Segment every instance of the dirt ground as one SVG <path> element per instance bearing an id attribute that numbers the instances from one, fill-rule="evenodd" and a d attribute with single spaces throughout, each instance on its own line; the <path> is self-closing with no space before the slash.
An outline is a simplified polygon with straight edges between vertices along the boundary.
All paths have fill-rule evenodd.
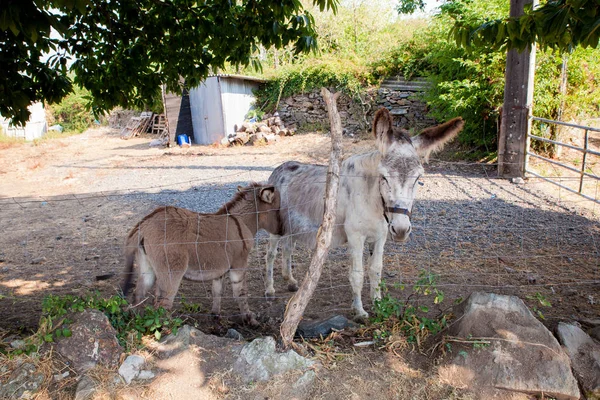
<path id="1" fill-rule="evenodd" d="M 287 160 L 326 163 L 329 150 L 329 137 L 318 134 L 297 135 L 268 146 L 225 148 L 205 146 L 165 149 L 149 148 L 150 137 L 121 140 L 117 131 L 101 129 L 70 137 L 0 149 L 0 328 L 12 332 L 33 330 L 38 322 L 43 297 L 49 294 L 83 294 L 97 291 L 106 296 L 117 294 L 123 266 L 122 245 L 126 233 L 143 216 L 159 205 L 176 205 L 202 212 L 214 211 L 242 185 L 254 180 L 266 180 L 274 167 Z M 576 196 L 567 196 L 535 178 L 518 185 L 497 178 L 494 165 L 448 162 L 442 154 L 429 163 L 413 214 L 413 234 L 407 243 L 387 243 L 383 275 L 392 295 L 407 299 L 422 270 L 437 275 L 437 288 L 446 294 L 442 304 L 429 303 L 431 316 L 436 316 L 473 291 L 489 291 L 520 296 L 532 309 L 542 312 L 545 324 L 552 328 L 558 321 L 596 319 L 600 314 L 600 274 L 598 209 L 595 204 Z M 176 303 L 184 317 L 207 333 L 223 333 L 232 325 L 248 338 L 277 333 L 289 295 L 276 263 L 276 299 L 264 299 L 264 275 L 265 235 L 260 235 L 250 261 L 249 285 L 250 305 L 262 325 L 253 331 L 237 323 L 237 308 L 228 282 L 224 288 L 223 321 L 216 323 L 210 316 L 210 284 L 183 282 Z M 316 293 L 304 316 L 310 320 L 342 313 L 350 318 L 351 292 L 347 276 L 349 263 L 345 247 L 332 249 Z M 374 149 L 373 140 L 344 139 L 344 155 Z M 295 276 L 301 280 L 308 265 L 310 253 L 300 248 L 294 255 Z M 366 283 L 363 298 L 370 308 Z M 551 302 L 551 307 L 541 305 L 540 298 Z M 383 362 L 379 354 L 375 363 Z"/>

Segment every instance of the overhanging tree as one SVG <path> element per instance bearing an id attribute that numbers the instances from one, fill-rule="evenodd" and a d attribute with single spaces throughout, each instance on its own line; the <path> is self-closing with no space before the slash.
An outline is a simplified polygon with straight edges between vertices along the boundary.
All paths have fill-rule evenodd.
<path id="1" fill-rule="evenodd" d="M 135 107 L 150 105 L 160 97 L 160 85 L 165 84 L 168 90 L 178 91 L 182 76 L 191 87 L 199 84 L 211 70 L 222 68 L 227 64 L 244 65 L 254 62 L 252 55 L 260 45 L 279 48 L 293 43 L 295 52 L 300 53 L 317 49 L 313 18 L 299 0 L 272 1 L 268 0 L 120 0 L 4 0 L 0 9 L 0 64 L 3 72 L 0 76 L 0 114 L 13 119 L 13 123 L 24 123 L 29 117 L 27 106 L 36 101 L 55 103 L 71 92 L 74 83 L 86 88 L 91 92 L 90 105 L 96 113 L 107 111 L 116 106 Z M 338 0 L 312 0 L 322 9 L 336 9 Z"/>
<path id="2" fill-rule="evenodd" d="M 536 43 L 538 47 L 557 49 L 561 51 L 568 51 L 578 46 L 597 48 L 600 38 L 600 0 L 551 0 L 538 7 L 533 8 L 529 5 L 522 16 L 492 20 L 480 25 L 474 25 L 467 21 L 456 19 L 454 30 L 454 34 L 458 43 L 464 46 L 474 45 L 488 45 L 495 49 L 515 48 L 521 51 L 531 44 Z"/>

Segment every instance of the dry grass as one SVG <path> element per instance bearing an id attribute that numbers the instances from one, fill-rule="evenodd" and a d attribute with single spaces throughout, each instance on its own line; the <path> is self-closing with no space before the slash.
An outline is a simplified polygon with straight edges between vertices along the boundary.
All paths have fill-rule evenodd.
<path id="1" fill-rule="evenodd" d="M 21 139 L 5 135 L 1 130 L 0 133 L 0 150 L 3 150 L 11 148 L 17 146 L 19 146 L 25 143 L 25 141 Z"/>

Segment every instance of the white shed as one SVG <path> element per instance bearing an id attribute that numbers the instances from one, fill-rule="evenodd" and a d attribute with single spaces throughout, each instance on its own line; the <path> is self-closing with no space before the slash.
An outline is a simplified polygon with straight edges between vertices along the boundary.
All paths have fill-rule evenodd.
<path id="1" fill-rule="evenodd" d="M 197 144 L 211 144 L 219 141 L 228 135 L 235 133 L 235 126 L 243 123 L 255 100 L 253 93 L 265 80 L 259 78 L 239 75 L 219 74 L 207 78 L 199 87 L 189 89 L 189 100 L 193 131 L 193 141 Z"/>
<path id="2" fill-rule="evenodd" d="M 28 108 L 31 114 L 30 118 L 24 126 L 19 127 L 11 125 L 11 120 L 0 117 L 0 122 L 3 132 L 8 136 L 19 138 L 29 141 L 40 138 L 47 132 L 47 124 L 45 110 L 43 103 L 39 102 L 31 105 Z"/>

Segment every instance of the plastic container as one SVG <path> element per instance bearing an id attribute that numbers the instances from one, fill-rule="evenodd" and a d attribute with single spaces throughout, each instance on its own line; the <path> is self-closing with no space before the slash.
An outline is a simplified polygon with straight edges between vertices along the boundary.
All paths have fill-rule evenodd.
<path id="1" fill-rule="evenodd" d="M 176 139 L 178 145 L 184 147 L 190 147 L 191 145 L 190 137 L 188 135 L 182 134 L 180 135 L 178 135 Z"/>

